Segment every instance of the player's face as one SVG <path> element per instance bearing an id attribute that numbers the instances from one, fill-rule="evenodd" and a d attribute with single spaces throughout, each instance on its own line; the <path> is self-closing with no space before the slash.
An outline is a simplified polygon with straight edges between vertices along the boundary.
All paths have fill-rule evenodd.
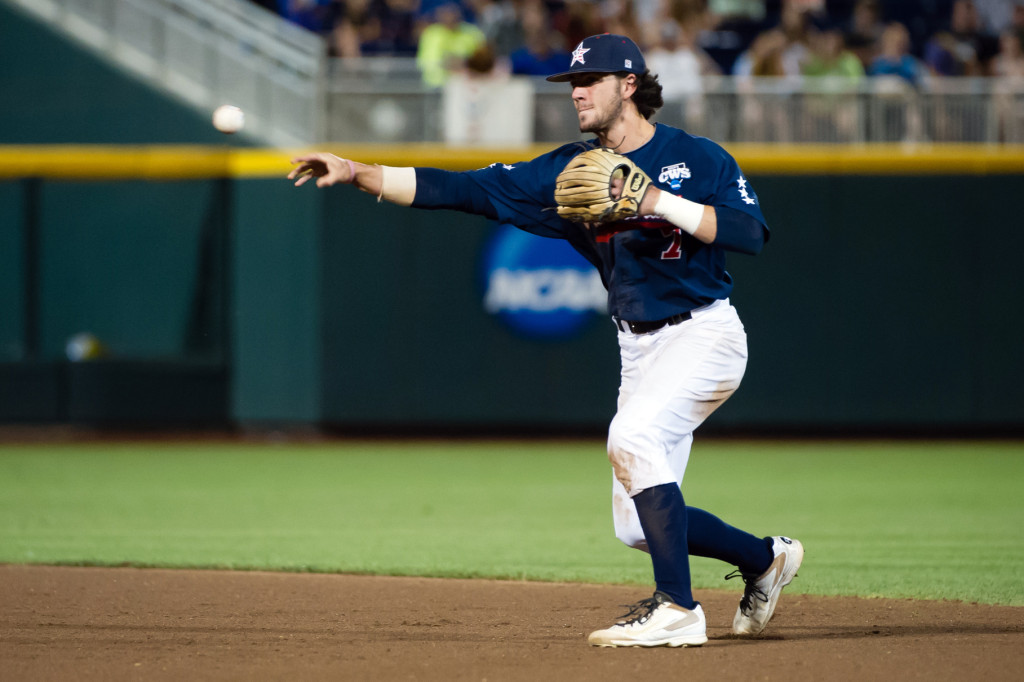
<path id="1" fill-rule="evenodd" d="M 572 88 L 572 99 L 578 114 L 580 132 L 601 133 L 608 130 L 614 122 L 621 118 L 623 107 L 623 99 L 620 78 L 613 74 L 588 73 L 575 76 L 569 81 Z"/>

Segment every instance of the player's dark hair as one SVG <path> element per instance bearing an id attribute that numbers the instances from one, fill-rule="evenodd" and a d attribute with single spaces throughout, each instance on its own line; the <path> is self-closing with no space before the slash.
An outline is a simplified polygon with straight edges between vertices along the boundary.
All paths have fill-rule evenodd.
<path id="1" fill-rule="evenodd" d="M 637 76 L 636 84 L 637 88 L 631 97 L 639 112 L 645 119 L 649 119 L 654 113 L 664 105 L 664 100 L 662 94 L 662 86 L 658 81 L 658 77 L 651 73 L 648 68 L 642 74 Z M 623 76 L 628 75 L 623 72 Z"/>

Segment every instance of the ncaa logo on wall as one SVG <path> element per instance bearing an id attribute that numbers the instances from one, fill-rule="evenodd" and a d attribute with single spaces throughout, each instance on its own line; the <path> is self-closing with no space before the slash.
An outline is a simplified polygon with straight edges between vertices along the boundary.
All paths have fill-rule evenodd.
<path id="1" fill-rule="evenodd" d="M 607 311 L 607 293 L 596 269 L 563 240 L 539 237 L 506 224 L 498 226 L 484 252 L 484 309 L 512 330 L 529 337 L 555 340 L 571 337 L 596 315 L 605 315 Z"/>

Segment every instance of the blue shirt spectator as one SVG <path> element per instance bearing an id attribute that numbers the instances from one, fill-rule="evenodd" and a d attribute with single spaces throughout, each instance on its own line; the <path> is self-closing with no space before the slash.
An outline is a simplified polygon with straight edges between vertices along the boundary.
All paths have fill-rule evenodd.
<path id="1" fill-rule="evenodd" d="M 898 76 L 911 85 L 917 87 L 921 74 L 921 64 L 910 52 L 910 35 L 905 26 L 898 22 L 892 22 L 886 26 L 879 40 L 879 54 L 870 62 L 867 72 L 869 76 Z"/>

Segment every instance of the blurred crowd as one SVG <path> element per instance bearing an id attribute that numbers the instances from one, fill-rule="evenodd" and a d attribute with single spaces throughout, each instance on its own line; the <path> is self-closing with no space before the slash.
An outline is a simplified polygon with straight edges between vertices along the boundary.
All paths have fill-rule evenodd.
<path id="1" fill-rule="evenodd" d="M 895 76 L 915 86 L 923 76 L 994 76 L 1024 78 L 1024 0 L 458 0 L 257 0 L 289 20 L 326 37 L 332 57 L 387 56 L 415 57 L 426 84 L 441 86 L 452 72 L 546 75 L 566 67 L 571 49 L 585 36 L 607 32 L 629 35 L 645 50 L 651 71 L 659 75 L 667 97 L 685 96 L 702 75 L 727 74 L 746 76 L 839 76 L 853 80 L 878 75 Z"/>

